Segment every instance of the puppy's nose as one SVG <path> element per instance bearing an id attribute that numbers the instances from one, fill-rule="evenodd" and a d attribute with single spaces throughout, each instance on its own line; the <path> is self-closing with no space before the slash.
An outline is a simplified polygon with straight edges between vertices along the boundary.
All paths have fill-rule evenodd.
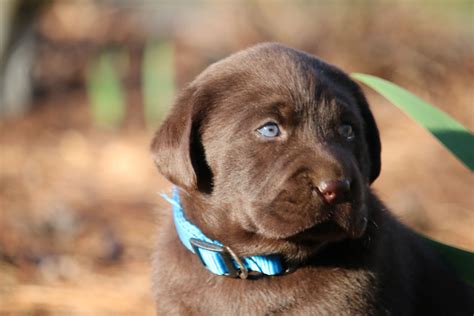
<path id="1" fill-rule="evenodd" d="M 321 181 L 318 186 L 318 188 L 325 202 L 329 204 L 335 204 L 343 201 L 347 199 L 347 196 L 350 190 L 350 180 L 346 179 L 342 179 L 338 180 Z"/>

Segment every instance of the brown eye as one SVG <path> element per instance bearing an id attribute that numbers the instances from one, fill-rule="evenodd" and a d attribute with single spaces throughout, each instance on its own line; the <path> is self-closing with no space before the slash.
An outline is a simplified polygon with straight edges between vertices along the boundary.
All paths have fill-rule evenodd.
<path id="1" fill-rule="evenodd" d="M 338 127 L 338 133 L 349 141 L 353 140 L 355 137 L 354 131 L 352 126 L 348 124 L 344 124 Z"/>

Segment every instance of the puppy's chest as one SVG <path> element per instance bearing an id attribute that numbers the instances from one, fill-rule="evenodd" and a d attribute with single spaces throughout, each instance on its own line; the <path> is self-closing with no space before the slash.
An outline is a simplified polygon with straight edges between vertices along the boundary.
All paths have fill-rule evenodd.
<path id="1" fill-rule="evenodd" d="M 297 271 L 292 275 L 256 280 L 239 280 L 222 277 L 212 278 L 198 291 L 192 291 L 194 297 L 188 300 L 198 305 L 188 306 L 198 314 L 211 315 L 343 315 L 370 315 L 373 308 L 372 303 L 373 279 L 368 273 L 351 271 L 323 269 L 314 269 L 310 271 Z"/>

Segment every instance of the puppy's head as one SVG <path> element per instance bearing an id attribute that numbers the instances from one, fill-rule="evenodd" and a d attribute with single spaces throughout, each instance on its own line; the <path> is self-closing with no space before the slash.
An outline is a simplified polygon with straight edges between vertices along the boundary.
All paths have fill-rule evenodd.
<path id="1" fill-rule="evenodd" d="M 158 169 L 168 179 L 186 192 L 184 199 L 190 200 L 195 209 L 187 209 L 188 216 L 197 221 L 205 233 L 238 249 L 263 252 L 296 251 L 303 249 L 317 249 L 320 244 L 345 238 L 358 238 L 364 233 L 368 215 L 366 204 L 368 188 L 380 173 L 380 142 L 377 128 L 365 98 L 359 87 L 343 72 L 308 54 L 277 44 L 262 44 L 238 53 L 210 66 L 187 87 L 178 98 L 172 110 L 153 140 L 152 149 Z M 250 247 L 253 240 L 257 243 Z"/>

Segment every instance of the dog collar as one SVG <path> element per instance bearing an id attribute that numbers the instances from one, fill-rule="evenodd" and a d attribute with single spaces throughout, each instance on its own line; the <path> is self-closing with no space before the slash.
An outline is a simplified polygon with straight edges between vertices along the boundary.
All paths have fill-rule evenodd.
<path id="1" fill-rule="evenodd" d="M 276 255 L 259 255 L 240 258 L 228 247 L 217 241 L 208 238 L 198 227 L 193 224 L 186 218 L 181 205 L 178 189 L 174 186 L 172 198 L 164 194 L 161 194 L 164 199 L 172 205 L 173 215 L 175 225 L 178 236 L 184 246 L 199 257 L 203 265 L 210 271 L 215 274 L 241 278 L 244 279 L 250 274 L 265 275 L 279 275 L 285 272 L 282 266 L 280 256 Z"/>

